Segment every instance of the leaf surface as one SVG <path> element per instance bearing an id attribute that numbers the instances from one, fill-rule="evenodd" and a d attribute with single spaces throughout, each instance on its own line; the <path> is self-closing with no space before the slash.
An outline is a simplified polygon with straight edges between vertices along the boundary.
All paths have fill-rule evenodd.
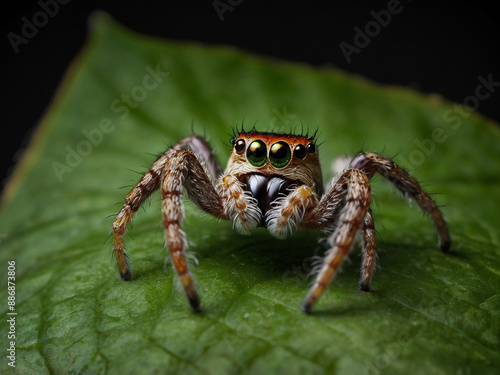
<path id="1" fill-rule="evenodd" d="M 1 368 L 21 374 L 251 373 L 324 374 L 449 374 L 496 373 L 500 365 L 500 242 L 498 232 L 500 129 L 493 122 L 435 96 L 425 96 L 401 87 L 384 87 L 335 71 L 262 59 L 231 49 L 162 41 L 134 34 L 100 14 L 94 17 L 88 44 L 72 65 L 48 113 L 41 124 L 4 194 L 0 214 L 1 242 L 0 263 L 5 271 L 9 260 L 16 262 L 16 368 L 10 368 L 3 357 Z M 170 266 L 163 270 L 164 256 L 159 194 L 154 196 L 136 216 L 125 242 L 132 261 L 133 281 L 121 281 L 107 236 L 125 195 L 160 152 L 194 130 L 208 136 L 223 166 L 228 157 L 231 128 L 242 123 L 264 130 L 318 129 L 325 184 L 332 178 L 331 162 L 340 155 L 353 155 L 363 149 L 384 153 L 406 168 L 441 202 L 454 240 L 452 255 L 438 251 L 436 234 L 428 218 L 408 206 L 387 182 L 377 177 L 372 184 L 376 200 L 373 206 L 379 238 L 379 268 L 374 277 L 372 294 L 358 291 L 360 251 L 356 248 L 310 317 L 299 310 L 311 280 L 308 276 L 315 256 L 325 254 L 320 233 L 301 232 L 287 241 L 275 240 L 263 228 L 246 237 L 233 231 L 230 223 L 216 221 L 186 202 L 185 233 L 200 265 L 192 268 L 202 299 L 203 314 L 192 314 Z M 7 316 L 7 276 L 0 279 L 1 316 Z M 7 337 L 2 335 L 3 348 L 8 348 Z"/>

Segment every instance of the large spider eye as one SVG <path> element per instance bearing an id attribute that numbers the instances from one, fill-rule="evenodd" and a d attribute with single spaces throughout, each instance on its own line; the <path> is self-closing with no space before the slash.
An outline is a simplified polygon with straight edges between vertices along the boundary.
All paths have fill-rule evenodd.
<path id="1" fill-rule="evenodd" d="M 300 144 L 294 148 L 294 154 L 297 158 L 302 159 L 304 159 L 305 158 L 307 153 L 306 148 L 304 145 Z"/>
<path id="2" fill-rule="evenodd" d="M 253 166 L 259 167 L 265 164 L 267 157 L 267 152 L 265 143 L 261 140 L 256 140 L 251 143 L 248 148 L 246 153 L 247 159 Z"/>
<path id="3" fill-rule="evenodd" d="M 242 139 L 240 139 L 234 143 L 234 148 L 237 153 L 241 153 L 244 150 L 245 146 L 245 141 Z"/>
<path id="4" fill-rule="evenodd" d="M 291 151 L 289 146 L 285 141 L 280 141 L 275 143 L 271 146 L 269 155 L 270 161 L 273 166 L 277 168 L 283 168 L 288 164 L 291 159 Z"/>

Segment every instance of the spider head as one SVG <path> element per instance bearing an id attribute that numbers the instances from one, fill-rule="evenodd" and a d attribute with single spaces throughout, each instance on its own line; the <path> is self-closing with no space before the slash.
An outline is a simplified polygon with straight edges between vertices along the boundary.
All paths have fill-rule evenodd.
<path id="1" fill-rule="evenodd" d="M 240 133 L 231 140 L 232 146 L 232 153 L 227 166 L 226 172 L 237 177 L 243 183 L 248 185 L 248 181 L 251 176 L 263 176 L 257 178 L 268 183 L 273 179 L 278 179 L 288 186 L 295 185 L 307 185 L 320 197 L 322 193 L 322 177 L 318 155 L 318 148 L 313 137 L 309 137 L 302 135 L 270 133 L 252 131 Z M 250 187 L 250 192 L 254 193 Z"/>

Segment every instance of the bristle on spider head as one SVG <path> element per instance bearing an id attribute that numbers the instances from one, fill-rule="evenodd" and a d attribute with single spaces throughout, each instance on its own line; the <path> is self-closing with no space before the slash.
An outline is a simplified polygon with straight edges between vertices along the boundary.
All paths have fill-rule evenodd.
<path id="1" fill-rule="evenodd" d="M 276 131 L 259 131 L 257 128 L 257 123 L 254 124 L 250 130 L 245 130 L 242 122 L 240 127 L 238 130 L 238 125 L 232 127 L 232 134 L 229 134 L 231 138 L 230 139 L 231 144 L 238 138 L 245 135 L 249 135 L 253 136 L 257 135 L 261 135 L 265 137 L 292 137 L 294 136 L 304 138 L 315 145 L 316 147 L 319 146 L 318 141 L 319 136 L 318 131 L 320 130 L 316 129 L 311 135 L 310 132 L 309 127 L 305 128 L 303 124 L 301 124 L 300 132 L 298 131 L 296 125 L 290 132 Z"/>

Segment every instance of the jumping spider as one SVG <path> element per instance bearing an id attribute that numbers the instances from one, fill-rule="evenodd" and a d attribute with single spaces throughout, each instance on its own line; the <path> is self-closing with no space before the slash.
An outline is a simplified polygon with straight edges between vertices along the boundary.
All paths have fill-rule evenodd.
<path id="1" fill-rule="evenodd" d="M 322 184 L 322 176 L 318 156 L 318 148 L 314 136 L 258 132 L 254 130 L 246 133 L 243 129 L 231 139 L 232 151 L 226 170 L 222 171 L 207 141 L 196 135 L 185 138 L 166 151 L 150 168 L 126 197 L 124 205 L 113 223 L 114 249 L 122 280 L 131 280 L 131 271 L 124 250 L 123 236 L 134 214 L 145 200 L 157 189 L 161 187 L 162 201 L 162 214 L 166 239 L 173 263 L 193 311 L 200 311 L 200 300 L 184 256 L 187 245 L 185 234 L 181 229 L 184 216 L 184 207 L 181 197 L 185 188 L 189 197 L 199 208 L 217 218 L 232 221 L 235 229 L 241 233 L 250 233 L 260 226 L 266 227 L 274 237 L 283 238 L 290 236 L 297 228 L 321 230 L 327 233 L 329 249 L 313 285 L 302 304 L 302 311 L 309 313 L 331 281 L 345 257 L 352 250 L 358 231 L 362 233 L 363 254 L 359 286 L 364 292 L 369 290 L 376 261 L 376 239 L 372 214 L 370 208 L 371 198 L 370 179 L 378 172 L 387 179 L 406 197 L 415 201 L 423 211 L 429 213 L 437 229 L 441 251 L 447 251 L 450 247 L 450 238 L 443 216 L 433 199 L 425 192 L 414 178 L 388 158 L 375 153 L 365 152 L 355 156 L 340 175 L 334 178 L 325 193 Z"/>

